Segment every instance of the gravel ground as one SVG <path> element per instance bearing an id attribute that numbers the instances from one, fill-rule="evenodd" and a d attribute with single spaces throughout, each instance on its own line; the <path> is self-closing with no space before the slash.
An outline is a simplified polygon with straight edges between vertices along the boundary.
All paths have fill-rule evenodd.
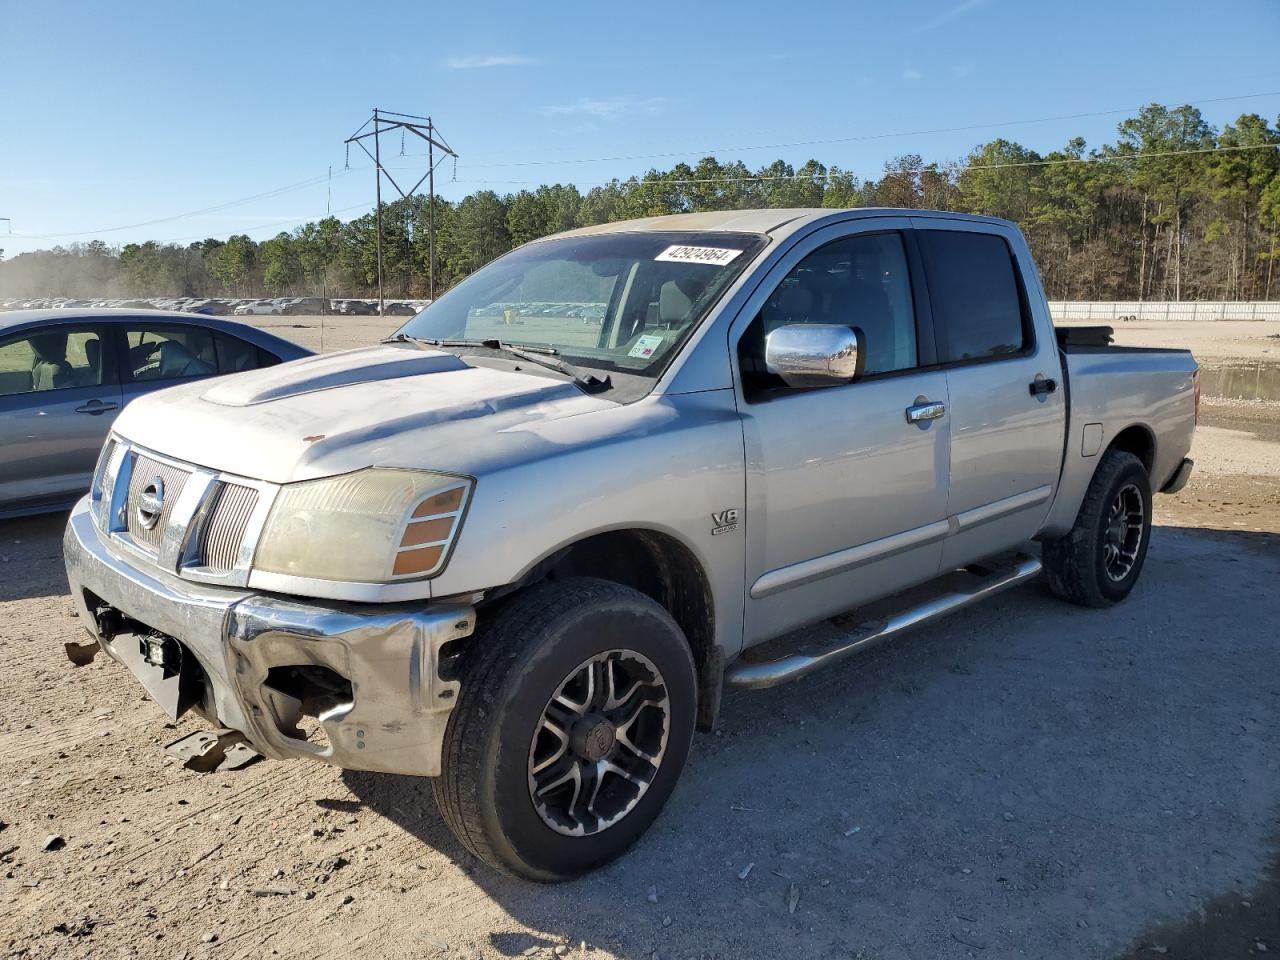
<path id="1" fill-rule="evenodd" d="M 424 780 L 339 771 L 303 763 L 263 762 L 233 774 L 191 774 L 161 752 L 161 746 L 201 726 L 191 718 L 170 725 L 119 666 L 105 658 L 73 669 L 60 645 L 83 636 L 64 595 L 59 516 L 0 523 L 0 948 L 10 957 L 477 957 L 546 956 L 706 958 L 800 956 L 888 958 L 1037 957 L 1233 957 L 1280 949 L 1280 894 L 1276 883 L 1280 774 L 1280 590 L 1280 408 L 1209 401 L 1193 454 L 1201 466 L 1185 492 L 1160 499 L 1145 577 L 1127 603 L 1108 611 L 1086 611 L 1055 602 L 1038 584 L 1015 590 L 830 672 L 770 691 L 729 695 L 718 734 L 698 736 L 682 783 L 651 833 L 620 862 L 579 882 L 546 888 L 497 877 L 468 858 L 445 830 Z M 369 342 L 370 320 L 328 326 L 325 344 Z"/>

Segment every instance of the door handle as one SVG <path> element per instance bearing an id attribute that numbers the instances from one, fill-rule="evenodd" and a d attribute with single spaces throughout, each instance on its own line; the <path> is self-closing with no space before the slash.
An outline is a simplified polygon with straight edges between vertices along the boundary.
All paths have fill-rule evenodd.
<path id="1" fill-rule="evenodd" d="M 1029 391 L 1032 397 L 1042 397 L 1054 392 L 1057 386 L 1056 380 L 1044 378 L 1042 375 L 1038 375 L 1029 385 Z"/>
<path id="2" fill-rule="evenodd" d="M 75 408 L 75 412 L 93 415 L 97 415 L 117 409 L 117 403 L 108 403 L 95 399 Z"/>
<path id="3" fill-rule="evenodd" d="M 918 423 L 937 419 L 942 417 L 946 411 L 945 403 L 938 401 L 921 401 L 907 408 L 905 412 L 907 421 L 911 423 Z"/>

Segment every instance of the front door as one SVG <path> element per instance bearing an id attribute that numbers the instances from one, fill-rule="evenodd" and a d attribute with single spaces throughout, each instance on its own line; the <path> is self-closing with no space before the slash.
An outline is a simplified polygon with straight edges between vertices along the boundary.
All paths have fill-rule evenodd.
<path id="1" fill-rule="evenodd" d="M 0 512 L 21 511 L 63 505 L 88 491 L 97 456 L 122 403 L 121 391 L 101 328 L 92 325 L 60 324 L 37 331 L 20 332 L 0 341 Z"/>
<path id="2" fill-rule="evenodd" d="M 934 364 L 934 346 L 925 310 L 916 307 L 924 298 L 919 260 L 903 218 L 875 218 L 826 228 L 799 244 L 775 268 L 740 315 L 732 333 L 747 461 L 745 528 L 747 538 L 745 643 L 751 644 L 936 576 L 946 533 L 949 424 L 946 417 L 911 422 L 906 411 L 927 401 L 948 402 L 945 371 L 919 369 Z M 864 335 L 864 375 L 849 384 L 806 390 L 789 389 L 764 369 L 764 338 L 779 325 L 833 322 L 859 328 Z"/>

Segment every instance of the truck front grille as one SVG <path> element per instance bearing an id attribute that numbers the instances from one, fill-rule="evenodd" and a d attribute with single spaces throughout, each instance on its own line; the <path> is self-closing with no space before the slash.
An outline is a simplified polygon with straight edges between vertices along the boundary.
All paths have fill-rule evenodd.
<path id="1" fill-rule="evenodd" d="M 137 453 L 133 464 L 127 496 L 126 530 L 131 539 L 139 546 L 153 553 L 158 552 L 174 506 L 181 494 L 189 473 L 181 468 L 154 460 L 144 454 Z M 158 520 L 149 528 L 142 522 L 138 508 L 144 490 L 157 479 L 162 485 L 163 503 Z"/>
<path id="2" fill-rule="evenodd" d="M 256 489 L 229 482 L 221 482 L 213 495 L 215 499 L 200 532 L 196 563 L 211 573 L 225 573 L 236 566 L 246 529 L 258 502 L 258 493 Z"/>

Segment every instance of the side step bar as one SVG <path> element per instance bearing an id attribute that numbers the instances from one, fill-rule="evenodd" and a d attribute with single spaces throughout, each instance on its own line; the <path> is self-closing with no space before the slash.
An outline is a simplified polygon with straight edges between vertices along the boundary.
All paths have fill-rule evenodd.
<path id="1" fill-rule="evenodd" d="M 725 672 L 726 686 L 747 689 L 763 689 L 802 677 L 854 653 L 876 645 L 912 628 L 939 618 L 1037 577 L 1042 568 L 1041 560 L 1020 554 L 1010 562 L 983 576 L 969 588 L 949 591 L 887 617 L 861 626 L 831 646 L 792 654 L 770 662 L 752 662 L 739 660 L 730 665 Z"/>

